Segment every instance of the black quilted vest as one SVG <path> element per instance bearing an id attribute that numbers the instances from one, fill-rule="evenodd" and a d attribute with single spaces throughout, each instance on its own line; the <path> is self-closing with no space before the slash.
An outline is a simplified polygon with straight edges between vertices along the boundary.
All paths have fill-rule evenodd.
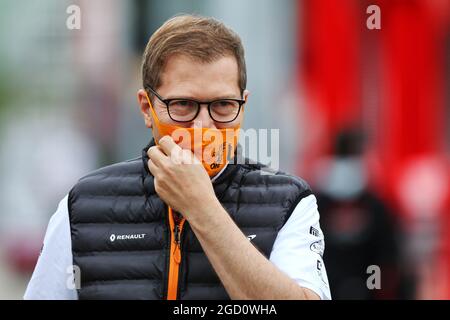
<path id="1" fill-rule="evenodd" d="M 155 193 L 153 177 L 149 172 L 146 163 L 146 151 L 154 141 L 143 150 L 143 157 L 101 168 L 80 179 L 69 193 L 69 209 L 72 245 L 73 263 L 79 268 L 81 277 L 81 286 L 78 290 L 79 299 L 163 299 L 167 298 L 170 238 L 167 206 Z M 219 177 L 213 183 L 216 195 L 223 206 L 245 235 L 256 235 L 252 242 L 268 259 L 278 232 L 285 223 L 300 200 L 311 193 L 309 186 L 302 179 L 280 172 L 269 174 L 261 164 L 229 164 Z M 181 237 L 182 260 L 180 266 L 177 299 L 230 299 L 188 223 L 186 221 Z"/>

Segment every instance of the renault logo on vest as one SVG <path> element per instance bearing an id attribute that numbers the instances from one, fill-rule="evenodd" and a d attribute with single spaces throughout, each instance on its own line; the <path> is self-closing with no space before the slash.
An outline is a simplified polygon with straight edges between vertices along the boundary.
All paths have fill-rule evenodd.
<path id="1" fill-rule="evenodd" d="M 119 235 L 111 234 L 110 239 L 111 242 L 113 242 L 116 240 L 125 240 L 138 239 L 142 239 L 144 238 L 146 234 L 127 234 Z"/>

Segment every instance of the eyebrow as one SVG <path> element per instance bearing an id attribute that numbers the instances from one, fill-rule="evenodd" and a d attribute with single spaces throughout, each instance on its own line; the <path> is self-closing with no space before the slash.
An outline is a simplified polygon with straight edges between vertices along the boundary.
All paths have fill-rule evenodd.
<path id="1" fill-rule="evenodd" d="M 191 96 L 185 96 L 187 95 L 179 96 L 172 95 L 168 97 L 164 97 L 164 99 L 168 100 L 179 99 L 193 100 L 201 102 L 203 102 L 206 100 L 200 100 L 195 97 Z M 227 95 L 222 95 L 206 101 L 214 101 L 219 100 L 234 99 L 240 100 L 243 98 L 241 97 L 236 97 L 236 95 L 234 94 L 231 94 Z"/>

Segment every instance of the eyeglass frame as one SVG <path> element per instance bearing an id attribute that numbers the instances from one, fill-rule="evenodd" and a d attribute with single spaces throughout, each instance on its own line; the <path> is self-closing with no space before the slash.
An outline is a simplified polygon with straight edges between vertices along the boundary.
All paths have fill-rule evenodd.
<path id="1" fill-rule="evenodd" d="M 236 120 L 240 113 L 242 107 L 247 101 L 243 99 L 227 98 L 218 99 L 210 101 L 200 101 L 190 98 L 175 98 L 165 99 L 160 95 L 151 87 L 148 86 L 144 88 L 149 91 L 153 94 L 164 104 L 167 109 L 168 114 L 171 120 L 177 122 L 182 123 L 186 123 L 191 122 L 199 115 L 201 105 L 207 105 L 209 115 L 212 120 L 218 123 L 230 123 Z M 182 100 L 194 102 L 198 105 L 197 111 L 195 115 L 191 120 L 187 120 L 183 121 L 173 119 L 169 111 L 169 103 L 176 100 Z M 216 102 L 224 100 L 234 101 L 239 103 L 239 107 L 238 111 L 233 119 L 228 121 L 218 121 L 213 118 L 211 112 L 211 105 Z"/>

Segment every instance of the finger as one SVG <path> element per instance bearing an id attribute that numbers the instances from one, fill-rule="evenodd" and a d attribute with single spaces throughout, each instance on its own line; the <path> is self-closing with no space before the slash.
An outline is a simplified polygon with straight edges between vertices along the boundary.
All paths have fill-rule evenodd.
<path id="1" fill-rule="evenodd" d="M 181 153 L 182 155 L 182 163 L 185 164 L 199 164 L 201 163 L 198 158 L 194 155 L 191 150 L 184 149 L 183 148 Z"/>
<path id="2" fill-rule="evenodd" d="M 173 151 L 179 152 L 181 149 L 174 141 L 172 137 L 167 135 L 164 135 L 159 141 L 159 145 L 162 150 L 166 155 L 170 157 Z"/>
<path id="3" fill-rule="evenodd" d="M 149 158 L 150 159 L 151 159 L 156 166 L 159 167 L 163 166 L 168 159 L 166 155 L 161 151 L 159 147 L 155 146 L 153 146 L 148 149 L 147 154 Z"/>
<path id="4" fill-rule="evenodd" d="M 147 163 L 148 165 L 148 167 L 152 175 L 155 176 L 158 171 L 158 168 L 150 158 Z"/>

